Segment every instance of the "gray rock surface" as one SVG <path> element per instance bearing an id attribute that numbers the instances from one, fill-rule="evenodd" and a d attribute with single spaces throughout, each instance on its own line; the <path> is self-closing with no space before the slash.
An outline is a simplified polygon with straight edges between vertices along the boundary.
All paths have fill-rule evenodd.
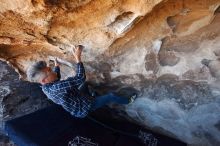
<path id="1" fill-rule="evenodd" d="M 0 145 L 9 145 L 13 142 L 10 142 L 8 138 L 4 135 L 3 130 L 3 121 L 11 119 L 33 112 L 37 110 L 45 107 L 49 105 L 50 103 L 42 92 L 41 89 L 38 84 L 35 84 L 24 81 L 19 80 L 19 76 L 18 75 L 13 68 L 8 66 L 5 62 L 0 61 L 0 69 L 1 67 L 0 74 Z"/>
<path id="2" fill-rule="evenodd" d="M 176 76 L 171 74 L 167 74 L 162 76 L 158 78 L 152 79 L 146 78 L 139 74 L 134 75 L 126 76 L 120 76 L 108 83 L 108 86 L 101 86 L 99 90 L 104 90 L 111 89 L 127 96 L 131 93 L 136 92 L 139 94 L 138 99 L 132 104 L 128 105 L 123 108 L 117 107 L 121 111 L 121 115 L 128 119 L 140 124 L 148 128 L 153 130 L 176 138 L 186 142 L 190 145 L 203 146 L 218 146 L 220 143 L 220 132 L 219 128 L 220 114 L 220 94 L 216 92 L 217 89 L 211 86 L 206 82 L 203 81 L 197 82 L 190 80 L 181 80 Z"/>
<path id="3" fill-rule="evenodd" d="M 220 69 L 220 0 L 81 0 L 77 1 L 69 0 L 0 0 L 0 59 L 5 60 L 12 65 L 21 78 L 25 80 L 27 68 L 35 61 L 42 60 L 49 62 L 51 56 L 74 63 L 71 51 L 72 46 L 80 44 L 84 46 L 82 59 L 85 63 L 88 79 L 98 92 L 103 93 L 110 91 L 116 91 L 127 96 L 133 92 L 138 92 L 139 96 L 138 100 L 131 105 L 123 107 L 117 107 L 125 117 L 159 132 L 173 136 L 190 144 L 199 146 L 203 145 L 207 146 L 220 145 L 219 121 Z M 39 98 L 37 94 L 33 96 L 33 91 L 40 90 L 36 85 L 18 80 L 18 75 L 3 63 L 0 72 L 1 79 L 0 86 L 1 103 L 0 112 L 2 119 L 12 118 L 33 111 L 47 104 L 46 98 Z M 62 79 L 73 75 L 72 68 L 67 66 L 61 66 Z"/>

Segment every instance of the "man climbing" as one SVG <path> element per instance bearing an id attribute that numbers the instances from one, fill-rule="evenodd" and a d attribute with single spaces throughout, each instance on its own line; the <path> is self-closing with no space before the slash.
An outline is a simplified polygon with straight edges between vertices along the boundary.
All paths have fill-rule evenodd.
<path id="1" fill-rule="evenodd" d="M 76 117 L 82 118 L 86 117 L 89 111 L 93 111 L 101 107 L 110 103 L 124 104 L 128 104 L 134 101 L 137 96 L 136 94 L 133 94 L 128 98 L 118 96 L 114 93 L 110 93 L 102 96 L 95 97 L 85 94 L 80 93 L 79 87 L 85 83 L 86 77 L 84 68 L 83 64 L 81 60 L 81 55 L 83 46 L 80 45 L 76 47 L 75 51 L 73 51 L 73 55 L 76 61 L 76 66 L 77 68 L 75 77 L 70 77 L 64 80 L 60 80 L 61 76 L 60 73 L 60 69 L 56 59 L 55 60 L 55 65 L 54 70 L 47 66 L 46 61 L 41 61 L 37 62 L 30 67 L 27 71 L 27 75 L 29 80 L 33 82 L 37 82 L 42 84 L 42 89 L 49 99 L 51 99 L 55 103 L 60 105 L 67 111 L 72 115 Z"/>

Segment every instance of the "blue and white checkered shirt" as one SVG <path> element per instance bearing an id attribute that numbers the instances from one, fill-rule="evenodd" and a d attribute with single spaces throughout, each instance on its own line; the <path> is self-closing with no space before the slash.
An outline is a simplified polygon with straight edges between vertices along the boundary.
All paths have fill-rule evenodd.
<path id="1" fill-rule="evenodd" d="M 42 88 L 43 91 L 47 96 L 50 99 L 55 103 L 60 105 L 67 111 L 72 115 L 76 117 L 83 118 L 87 115 L 91 107 L 92 102 L 88 97 L 84 97 L 80 96 L 80 94 L 78 88 L 86 79 L 85 70 L 83 64 L 84 63 L 79 62 L 81 63 L 77 63 L 77 71 L 75 77 L 70 77 L 65 80 L 60 80 L 60 69 L 59 67 L 55 67 L 54 70 L 57 74 L 59 79 L 54 82 L 43 85 Z"/>

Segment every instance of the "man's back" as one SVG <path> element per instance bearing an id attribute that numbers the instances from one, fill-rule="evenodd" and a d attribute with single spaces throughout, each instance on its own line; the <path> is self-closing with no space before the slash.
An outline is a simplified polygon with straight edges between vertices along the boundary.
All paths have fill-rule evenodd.
<path id="1" fill-rule="evenodd" d="M 65 80 L 57 80 L 54 82 L 43 85 L 42 88 L 43 91 L 47 96 L 50 99 L 55 103 L 60 105 L 74 116 L 82 118 L 86 116 L 91 107 L 91 102 L 92 102 L 89 98 L 81 96 L 79 90 L 78 91 L 78 86 L 85 82 L 86 77 L 84 68 L 83 63 L 79 62 L 81 63 L 77 63 L 77 72 L 75 77 L 70 77 Z M 60 74 L 60 72 L 57 72 L 57 74 Z"/>

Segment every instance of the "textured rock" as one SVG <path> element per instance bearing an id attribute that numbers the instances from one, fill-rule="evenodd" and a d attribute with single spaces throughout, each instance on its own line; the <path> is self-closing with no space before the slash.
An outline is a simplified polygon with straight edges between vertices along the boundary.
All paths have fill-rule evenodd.
<path id="1" fill-rule="evenodd" d="M 220 0 L 125 0 L 121 1 L 117 0 L 84 0 L 78 1 L 64 0 L 60 1 L 56 0 L 0 0 L 0 58 L 12 66 L 19 74 L 21 79 L 26 79 L 26 70 L 32 63 L 38 60 L 44 60 L 49 63 L 51 56 L 55 56 L 59 58 L 73 63 L 74 61 L 69 49 L 74 45 L 81 44 L 85 46 L 83 54 L 88 79 L 101 94 L 110 90 L 121 92 L 128 90 L 132 92 L 137 91 L 140 97 L 134 104 L 124 107 L 130 118 L 136 119 L 140 123 L 152 129 L 175 137 L 193 145 L 219 145 L 220 141 L 220 132 L 218 128 L 220 117 L 219 113 L 220 81 L 219 64 L 220 48 Z M 20 100 L 27 102 L 27 106 L 35 104 L 30 100 L 29 92 L 21 91 L 20 87 L 7 84 L 1 84 L 0 94 L 3 105 L 10 103 L 14 106 L 4 106 L 6 109 L 1 108 L 1 115 L 6 111 L 12 111 L 9 116 L 13 117 L 13 114 L 20 114 L 18 111 Z M 62 78 L 66 78 L 74 73 L 70 67 L 66 66 L 62 66 Z M 8 76 L 5 65 L 1 64 L 4 68 L 0 72 L 1 77 Z M 22 87 L 26 87 L 26 82 L 22 82 Z M 14 95 L 21 97 L 19 100 L 13 97 Z M 204 59 L 210 60 L 210 62 L 203 62 Z M 8 78 L 3 81 L 9 80 L 14 79 Z"/>
<path id="2" fill-rule="evenodd" d="M 0 63 L 1 68 L 0 73 L 0 99 L 1 103 L 0 110 L 0 117 L 1 121 L 6 120 L 32 112 L 41 108 L 45 107 L 50 104 L 49 103 L 47 99 L 43 93 L 42 92 L 38 84 L 35 84 L 24 81 L 20 81 L 18 77 L 18 74 L 10 67 L 5 63 L 1 62 Z"/>
<path id="3" fill-rule="evenodd" d="M 160 51 L 160 53 L 158 54 L 160 65 L 164 66 L 168 65 L 169 66 L 173 66 L 177 64 L 179 62 L 180 58 L 175 55 L 176 54 L 170 51 Z"/>
<path id="4" fill-rule="evenodd" d="M 18 77 L 19 77 L 17 73 L 10 67 L 7 64 L 0 61 L 0 69 L 1 67 L 0 74 L 0 145 L 15 145 L 8 138 L 8 137 L 4 135 L 3 128 L 3 121 L 11 119 L 20 116 L 24 115 L 42 108 L 48 106 L 50 103 L 42 92 L 38 84 L 37 85 L 35 84 L 23 81 L 20 81 Z"/>

